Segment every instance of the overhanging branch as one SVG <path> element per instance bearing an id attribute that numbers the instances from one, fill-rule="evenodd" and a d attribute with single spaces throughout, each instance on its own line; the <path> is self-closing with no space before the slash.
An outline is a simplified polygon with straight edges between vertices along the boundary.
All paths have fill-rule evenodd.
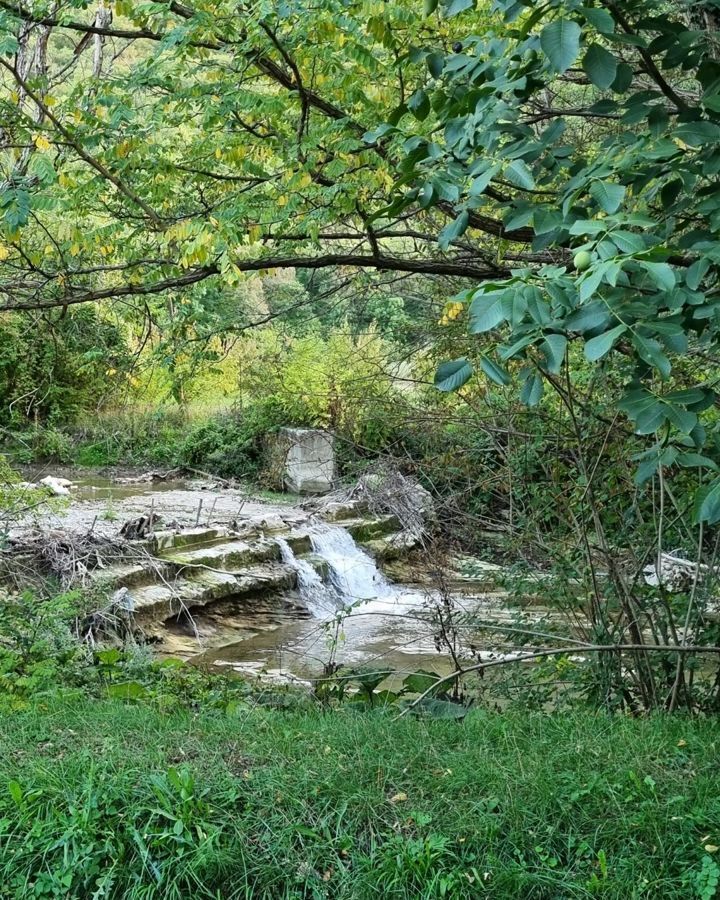
<path id="1" fill-rule="evenodd" d="M 292 256 L 250 260 L 236 260 L 236 267 L 243 272 L 257 272 L 285 268 L 305 269 L 309 270 L 337 267 L 371 268 L 380 271 L 394 271 L 412 274 L 451 276 L 480 281 L 506 277 L 510 274 L 509 269 L 475 265 L 469 262 L 423 259 L 407 259 L 383 256 L 367 256 L 351 254 L 326 254 L 318 257 Z M 151 295 L 184 288 L 220 274 L 219 268 L 214 264 L 184 273 L 176 277 L 140 284 L 126 284 L 88 291 L 70 290 L 61 296 L 44 299 L 21 300 L 0 304 L 0 312 L 33 310 L 55 308 L 126 297 Z M 0 285 L 0 292 L 17 295 L 22 287 L 17 285 Z"/>

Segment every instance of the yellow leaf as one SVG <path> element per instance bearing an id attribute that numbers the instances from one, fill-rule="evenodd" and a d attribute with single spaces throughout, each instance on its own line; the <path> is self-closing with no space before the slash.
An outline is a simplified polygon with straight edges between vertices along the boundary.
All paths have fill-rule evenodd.
<path id="1" fill-rule="evenodd" d="M 215 156 L 218 160 L 222 159 L 223 154 L 221 149 L 217 148 L 215 152 Z"/>
<path id="2" fill-rule="evenodd" d="M 683 747 L 687 745 L 687 741 L 685 739 L 681 739 L 677 742 L 677 746 L 679 747 Z"/>
<path id="3" fill-rule="evenodd" d="M 34 141 L 37 148 L 42 151 L 50 150 L 51 145 L 47 138 L 42 135 L 39 135 L 35 137 Z"/>
<path id="4" fill-rule="evenodd" d="M 400 792 L 391 797 L 389 802 L 394 803 L 404 802 L 408 800 L 408 796 L 405 792 Z"/>
<path id="5" fill-rule="evenodd" d="M 0 244 L 0 261 L 6 260 L 11 254 L 11 249 L 6 246 Z"/>
<path id="6" fill-rule="evenodd" d="M 716 845 L 710 844 L 706 844 L 704 847 L 705 851 L 709 853 L 716 853 L 720 848 Z"/>
<path id="7" fill-rule="evenodd" d="M 75 257 L 76 256 L 80 253 L 81 248 L 79 244 L 78 243 L 74 243 L 70 248 L 70 252 L 71 256 Z"/>

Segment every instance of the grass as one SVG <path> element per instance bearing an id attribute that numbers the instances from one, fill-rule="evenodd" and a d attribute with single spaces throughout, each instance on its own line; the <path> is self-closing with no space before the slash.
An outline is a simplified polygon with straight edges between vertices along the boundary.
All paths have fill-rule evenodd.
<path id="1" fill-rule="evenodd" d="M 0 897 L 6 898 L 55 897 L 102 898 L 269 898 L 548 898 L 713 898 L 719 872 L 714 847 L 720 844 L 720 723 L 677 718 L 624 719 L 588 714 L 557 716 L 472 712 L 463 723 L 394 718 L 389 714 L 355 712 L 350 705 L 335 711 L 232 707 L 233 712 L 166 710 L 151 704 L 58 700 L 43 706 L 39 701 L 4 718 L 0 742 Z"/>

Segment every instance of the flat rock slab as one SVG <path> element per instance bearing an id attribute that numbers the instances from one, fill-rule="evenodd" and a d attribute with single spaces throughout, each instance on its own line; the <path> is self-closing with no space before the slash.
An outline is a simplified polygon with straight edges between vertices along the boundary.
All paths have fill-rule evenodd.
<path id="1" fill-rule="evenodd" d="M 129 594 L 135 619 L 141 626 L 152 623 L 161 623 L 183 612 L 206 606 L 222 599 L 291 589 L 295 585 L 296 574 L 292 568 L 280 563 L 268 563 L 261 565 L 249 566 L 237 575 L 203 569 L 176 581 L 168 580 L 164 582 L 129 588 Z"/>

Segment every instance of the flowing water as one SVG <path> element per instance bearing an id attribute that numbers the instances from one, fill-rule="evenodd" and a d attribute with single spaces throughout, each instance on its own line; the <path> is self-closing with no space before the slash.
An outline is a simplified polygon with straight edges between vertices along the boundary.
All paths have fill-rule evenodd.
<path id="1" fill-rule="evenodd" d="M 326 561 L 329 567 L 331 582 L 342 600 L 344 606 L 349 606 L 358 601 L 369 600 L 387 595 L 391 586 L 378 569 L 374 561 L 367 553 L 360 549 L 350 534 L 343 527 L 327 525 L 318 525 L 310 529 L 310 536 L 314 552 Z"/>
<path id="2" fill-rule="evenodd" d="M 322 560 L 328 576 L 324 581 L 310 562 L 296 555 L 284 539 L 276 539 L 284 561 L 297 572 L 297 591 L 314 618 L 276 622 L 273 629 L 243 636 L 242 640 L 202 653 L 198 658 L 213 665 L 230 667 L 239 672 L 274 677 L 307 679 L 320 675 L 329 662 L 349 666 L 373 666 L 396 671 L 399 678 L 420 668 L 446 674 L 450 665 L 449 657 L 438 653 L 435 644 L 434 627 L 427 614 L 433 599 L 432 593 L 390 583 L 380 571 L 372 557 L 360 548 L 350 534 L 341 526 L 324 524 L 311 526 L 309 530 L 314 555 Z M 477 598 L 458 598 L 458 603 L 468 611 L 480 602 Z"/>
<path id="3" fill-rule="evenodd" d="M 88 472 L 52 470 L 28 473 L 32 481 L 46 474 L 65 475 L 77 484 L 66 504 L 48 509 L 39 519 L 43 527 L 79 529 L 115 534 L 122 522 L 153 509 L 167 521 L 189 526 L 225 524 L 240 519 L 272 522 L 269 527 L 301 528 L 309 531 L 314 555 L 322 560 L 320 570 L 328 573 L 322 578 L 310 560 L 296 555 L 284 539 L 277 539 L 283 561 L 297 573 L 297 593 L 312 616 L 306 618 L 294 612 L 278 612 L 261 598 L 257 606 L 241 604 L 227 613 L 219 609 L 200 610 L 197 623 L 202 642 L 198 645 L 194 629 L 186 635 L 179 625 L 176 634 L 168 631 L 165 652 L 213 665 L 228 666 L 240 672 L 305 679 L 320 675 L 329 662 L 350 666 L 381 666 L 404 673 L 423 668 L 446 674 L 451 664 L 447 654 L 437 652 L 434 627 L 427 613 L 437 599 L 432 592 L 388 582 L 369 555 L 359 547 L 348 532 L 337 525 L 308 524 L 308 513 L 298 506 L 250 497 L 243 491 L 181 481 L 127 483 Z M 507 622 L 516 614 L 505 605 L 503 598 L 491 595 L 471 596 L 462 593 L 453 599 L 459 612 Z"/>
<path id="4" fill-rule="evenodd" d="M 317 618 L 323 619 L 336 613 L 338 609 L 344 605 L 342 596 L 333 585 L 326 585 L 317 571 L 309 561 L 297 557 L 287 541 L 281 538 L 276 538 L 276 542 L 280 548 L 282 561 L 295 570 L 297 577 L 297 589 L 303 601 L 312 614 Z"/>

